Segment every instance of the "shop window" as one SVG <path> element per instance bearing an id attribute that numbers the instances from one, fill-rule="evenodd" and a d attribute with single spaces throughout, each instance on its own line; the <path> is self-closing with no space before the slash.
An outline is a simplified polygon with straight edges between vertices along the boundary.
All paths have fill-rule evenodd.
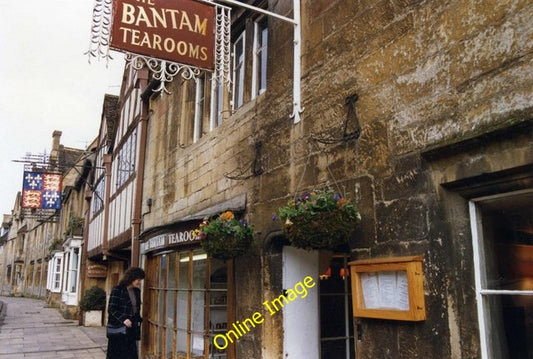
<path id="1" fill-rule="evenodd" d="M 351 294 L 351 283 L 349 275 L 348 259 L 346 255 L 334 255 L 331 260 L 326 272 L 320 275 L 319 296 L 320 294 L 320 335 L 321 359 L 355 359 L 352 301 Z"/>
<path id="2" fill-rule="evenodd" d="M 216 349 L 213 344 L 213 338 L 219 332 L 225 332 L 227 325 L 227 267 L 223 261 L 208 258 L 203 250 L 191 250 L 157 255 L 148 260 L 148 273 L 153 273 L 153 285 L 149 287 L 149 318 L 149 337 L 147 350 L 149 355 L 160 358 L 218 358 L 222 359 L 227 357 L 226 351 Z"/>
<path id="3" fill-rule="evenodd" d="M 266 91 L 267 61 L 267 53 L 268 35 L 267 18 L 264 16 L 254 22 L 254 34 L 253 55 L 254 53 L 253 62 L 252 93 L 252 99 Z"/>
<path id="4" fill-rule="evenodd" d="M 476 289 L 482 358 L 533 358 L 533 190 L 524 190 L 515 192 L 474 199 L 470 201 L 470 210 L 474 255 Z"/>

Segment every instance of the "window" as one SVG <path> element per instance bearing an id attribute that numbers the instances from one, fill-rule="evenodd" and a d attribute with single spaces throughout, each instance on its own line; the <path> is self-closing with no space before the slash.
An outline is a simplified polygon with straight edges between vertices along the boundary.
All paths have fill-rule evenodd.
<path id="1" fill-rule="evenodd" d="M 218 358 L 222 359 L 227 357 L 226 351 L 218 350 L 213 344 L 213 339 L 217 332 L 225 332 L 227 325 L 227 267 L 223 261 L 213 259 L 209 260 L 205 252 L 200 249 L 168 253 L 155 256 L 149 259 L 148 264 L 149 272 L 154 273 L 154 278 L 150 279 L 149 294 L 150 305 L 149 314 L 149 334 L 148 352 L 155 357 L 176 358 Z"/>
<path id="2" fill-rule="evenodd" d="M 355 359 L 353 320 L 351 292 L 351 284 L 346 255 L 334 255 L 331 260 L 329 266 L 324 274 L 320 275 L 319 293 L 320 297 L 320 335 L 321 359 Z"/>
<path id="3" fill-rule="evenodd" d="M 210 126 L 210 131 L 222 124 L 224 107 L 224 81 L 222 77 L 218 80 L 213 76 L 211 79 L 211 103 Z"/>
<path id="4" fill-rule="evenodd" d="M 261 17 L 260 19 L 254 22 L 254 34 L 253 55 L 254 53 L 253 62 L 252 92 L 252 99 L 266 91 L 267 61 L 267 52 L 268 36 L 267 17 Z"/>
<path id="5" fill-rule="evenodd" d="M 244 89 L 245 67 L 245 32 L 243 31 L 238 37 L 233 46 L 233 100 L 232 109 L 238 109 L 243 105 L 244 101 Z"/>
<path id="6" fill-rule="evenodd" d="M 117 158 L 117 172 L 116 187 L 118 188 L 124 184 L 134 173 L 135 169 L 136 153 L 136 129 L 128 137 L 119 151 Z"/>
<path id="7" fill-rule="evenodd" d="M 533 190 L 524 190 L 514 192 L 473 199 L 470 203 L 470 215 L 472 232 L 476 289 L 482 358 L 533 358 Z"/>
<path id="8" fill-rule="evenodd" d="M 105 189 L 105 178 L 103 175 L 97 182 L 97 183 L 94 189 L 94 195 L 92 199 L 92 213 L 94 214 L 100 211 L 103 207 L 104 202 L 103 201 Z"/>
<path id="9" fill-rule="evenodd" d="M 195 109 L 194 115 L 193 138 L 193 142 L 197 142 L 201 138 L 202 134 L 202 124 L 204 116 L 205 92 L 205 73 L 201 73 L 203 74 L 196 79 Z"/>
<path id="10" fill-rule="evenodd" d="M 70 273 L 69 278 L 70 276 L 69 291 L 71 293 L 76 293 L 77 291 L 78 274 L 79 258 L 79 248 L 75 248 L 71 251 L 70 266 Z"/>
<path id="11" fill-rule="evenodd" d="M 53 271 L 54 269 L 53 276 L 53 291 L 60 291 L 61 287 L 61 268 L 62 264 L 61 257 L 54 257 L 54 264 Z"/>

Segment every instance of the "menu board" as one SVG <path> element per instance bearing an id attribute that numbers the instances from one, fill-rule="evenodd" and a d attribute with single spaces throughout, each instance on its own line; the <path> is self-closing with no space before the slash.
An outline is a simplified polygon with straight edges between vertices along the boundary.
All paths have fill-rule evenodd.
<path id="1" fill-rule="evenodd" d="M 406 271 L 386 271 L 382 272 L 367 272 L 361 274 L 361 283 L 365 308 L 370 309 L 380 309 L 409 310 L 409 295 L 407 281 L 407 275 Z"/>
<path id="2" fill-rule="evenodd" d="M 358 260 L 349 263 L 352 286 L 354 289 L 352 299 L 354 317 L 378 318 L 397 320 L 420 321 L 426 319 L 425 308 L 423 266 L 423 256 L 408 256 Z"/>

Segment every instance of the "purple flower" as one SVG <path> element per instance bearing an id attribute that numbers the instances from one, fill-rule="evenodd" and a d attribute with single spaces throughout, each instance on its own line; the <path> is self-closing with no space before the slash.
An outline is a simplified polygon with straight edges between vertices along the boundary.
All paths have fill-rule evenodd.
<path id="1" fill-rule="evenodd" d="M 271 220 L 277 220 L 280 218 L 275 214 L 273 214 L 271 218 L 273 219 Z"/>
<path id="2" fill-rule="evenodd" d="M 247 225 L 248 227 L 248 224 L 246 220 L 245 219 L 241 219 L 240 222 L 242 225 L 246 227 Z"/>
<path id="3" fill-rule="evenodd" d="M 335 193 L 334 196 L 334 200 L 338 201 L 339 200 L 343 197 L 338 193 Z"/>

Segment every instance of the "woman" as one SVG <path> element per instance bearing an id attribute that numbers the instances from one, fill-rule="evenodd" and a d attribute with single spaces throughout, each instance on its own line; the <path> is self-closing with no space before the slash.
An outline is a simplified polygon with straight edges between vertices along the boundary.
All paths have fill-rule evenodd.
<path id="1" fill-rule="evenodd" d="M 136 267 L 132 267 L 127 270 L 117 286 L 113 288 L 109 299 L 108 312 L 108 326 L 113 327 L 126 326 L 126 334 L 108 335 L 107 359 L 138 359 L 137 345 L 136 341 L 140 339 L 140 325 L 141 319 L 139 311 L 141 303 L 140 288 L 141 280 L 145 278 L 145 273 L 143 269 Z"/>

